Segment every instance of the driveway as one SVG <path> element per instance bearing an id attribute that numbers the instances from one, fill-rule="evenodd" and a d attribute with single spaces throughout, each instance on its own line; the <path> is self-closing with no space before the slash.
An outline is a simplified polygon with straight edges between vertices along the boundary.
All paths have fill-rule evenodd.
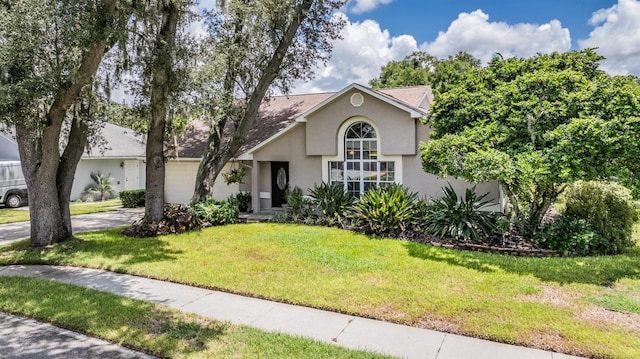
<path id="1" fill-rule="evenodd" d="M 72 216 L 72 224 L 74 233 L 80 233 L 121 227 L 130 225 L 144 216 L 144 208 L 122 208 L 115 211 Z M 0 225 L 0 245 L 2 245 L 26 238 L 30 237 L 30 226 L 29 222 L 15 223 Z"/>

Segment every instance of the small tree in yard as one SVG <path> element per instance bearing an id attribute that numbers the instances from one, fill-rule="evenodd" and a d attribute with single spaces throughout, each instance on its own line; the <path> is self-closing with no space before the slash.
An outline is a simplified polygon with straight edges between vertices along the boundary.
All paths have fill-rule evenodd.
<path id="1" fill-rule="evenodd" d="M 596 179 L 623 173 L 640 174 L 640 119 L 636 117 L 640 110 L 640 86 L 635 78 L 609 76 L 598 69 L 598 62 L 603 59 L 590 49 L 559 54 L 540 55 L 527 59 L 493 59 L 485 68 L 468 71 L 456 82 L 447 86 L 445 91 L 437 96 L 428 116 L 428 121 L 434 129 L 431 140 L 420 145 L 424 171 L 442 175 L 450 175 L 473 182 L 498 181 L 508 198 L 521 233 L 531 237 L 540 226 L 543 216 L 551 204 L 564 189 L 566 184 L 578 179 Z"/>
<path id="2" fill-rule="evenodd" d="M 98 171 L 99 172 L 92 172 L 90 175 L 92 183 L 88 184 L 83 191 L 83 195 L 92 197 L 97 196 L 102 202 L 106 199 L 112 198 L 116 194 L 117 190 L 113 183 L 113 179 L 110 174 L 105 175 Z"/>

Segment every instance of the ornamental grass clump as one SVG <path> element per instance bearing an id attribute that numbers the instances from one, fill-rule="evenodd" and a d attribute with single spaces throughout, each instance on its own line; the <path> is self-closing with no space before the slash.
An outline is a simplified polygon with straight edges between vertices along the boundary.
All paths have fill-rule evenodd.
<path id="1" fill-rule="evenodd" d="M 350 193 L 345 191 L 343 185 L 339 183 L 328 184 L 328 183 L 323 182 L 319 185 L 316 184 L 309 192 L 310 196 L 313 200 L 315 206 L 319 209 L 322 216 L 326 218 L 343 218 L 350 213 L 354 200 L 354 196 Z"/>
<path id="2" fill-rule="evenodd" d="M 418 198 L 417 193 L 411 192 L 405 187 L 399 184 L 393 183 L 386 186 L 371 189 L 365 193 L 355 202 L 353 210 L 355 218 L 359 220 L 363 225 L 368 226 L 373 233 L 379 235 L 397 235 L 408 229 L 415 217 Z"/>
<path id="3" fill-rule="evenodd" d="M 442 237 L 448 236 L 458 240 L 467 241 L 472 240 L 481 241 L 483 237 L 487 237 L 497 232 L 496 221 L 496 216 L 494 212 L 485 210 L 492 202 L 484 199 L 488 196 L 488 192 L 479 196 L 476 194 L 475 187 L 466 189 L 464 197 L 459 197 L 449 183 L 448 187 L 443 187 L 443 196 L 432 201 L 427 211 L 427 224 L 425 233 Z"/>

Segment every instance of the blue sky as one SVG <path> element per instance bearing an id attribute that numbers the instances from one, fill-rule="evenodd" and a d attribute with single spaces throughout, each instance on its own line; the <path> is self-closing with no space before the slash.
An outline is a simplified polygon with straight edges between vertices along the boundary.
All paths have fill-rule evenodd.
<path id="1" fill-rule="evenodd" d="M 350 20 L 354 22 L 372 19 L 379 23 L 381 28 L 388 29 L 392 35 L 410 34 L 420 43 L 433 41 L 437 36 L 439 31 L 446 31 L 452 21 L 456 19 L 461 12 L 469 13 L 479 9 L 489 15 L 489 20 L 511 24 L 524 23 L 543 24 L 555 19 L 560 21 L 562 25 L 570 30 L 572 42 L 572 48 L 577 49 L 577 40 L 587 38 L 594 27 L 589 24 L 589 20 L 594 12 L 611 7 L 616 4 L 616 0 L 500 0 L 394 0 L 387 4 L 374 1 L 367 2 L 371 4 L 380 4 L 372 10 L 363 12 L 347 11 Z M 354 2 L 349 6 L 354 7 Z"/>
<path id="2" fill-rule="evenodd" d="M 347 25 L 342 33 L 343 39 L 335 42 L 332 58 L 327 65 L 318 67 L 316 79 L 311 82 L 297 83 L 292 93 L 336 91 L 353 82 L 366 85 L 373 78 L 379 75 L 381 67 L 390 61 L 399 60 L 414 51 L 425 51 L 442 59 L 463 50 L 470 53 L 485 63 L 498 52 L 504 56 L 529 57 L 539 53 L 561 52 L 597 47 L 599 53 L 608 58 L 600 64 L 603 70 L 616 75 L 640 75 L 640 0 L 475 0 L 350 0 L 339 15 L 347 19 Z"/>

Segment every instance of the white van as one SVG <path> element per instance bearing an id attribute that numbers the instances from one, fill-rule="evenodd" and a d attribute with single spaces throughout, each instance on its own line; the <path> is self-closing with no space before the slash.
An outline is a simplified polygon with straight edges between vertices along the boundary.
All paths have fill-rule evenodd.
<path id="1" fill-rule="evenodd" d="M 26 183 L 22 170 L 20 161 L 2 161 L 0 164 L 0 205 L 4 204 L 5 207 L 16 208 L 27 203 L 28 197 Z"/>

